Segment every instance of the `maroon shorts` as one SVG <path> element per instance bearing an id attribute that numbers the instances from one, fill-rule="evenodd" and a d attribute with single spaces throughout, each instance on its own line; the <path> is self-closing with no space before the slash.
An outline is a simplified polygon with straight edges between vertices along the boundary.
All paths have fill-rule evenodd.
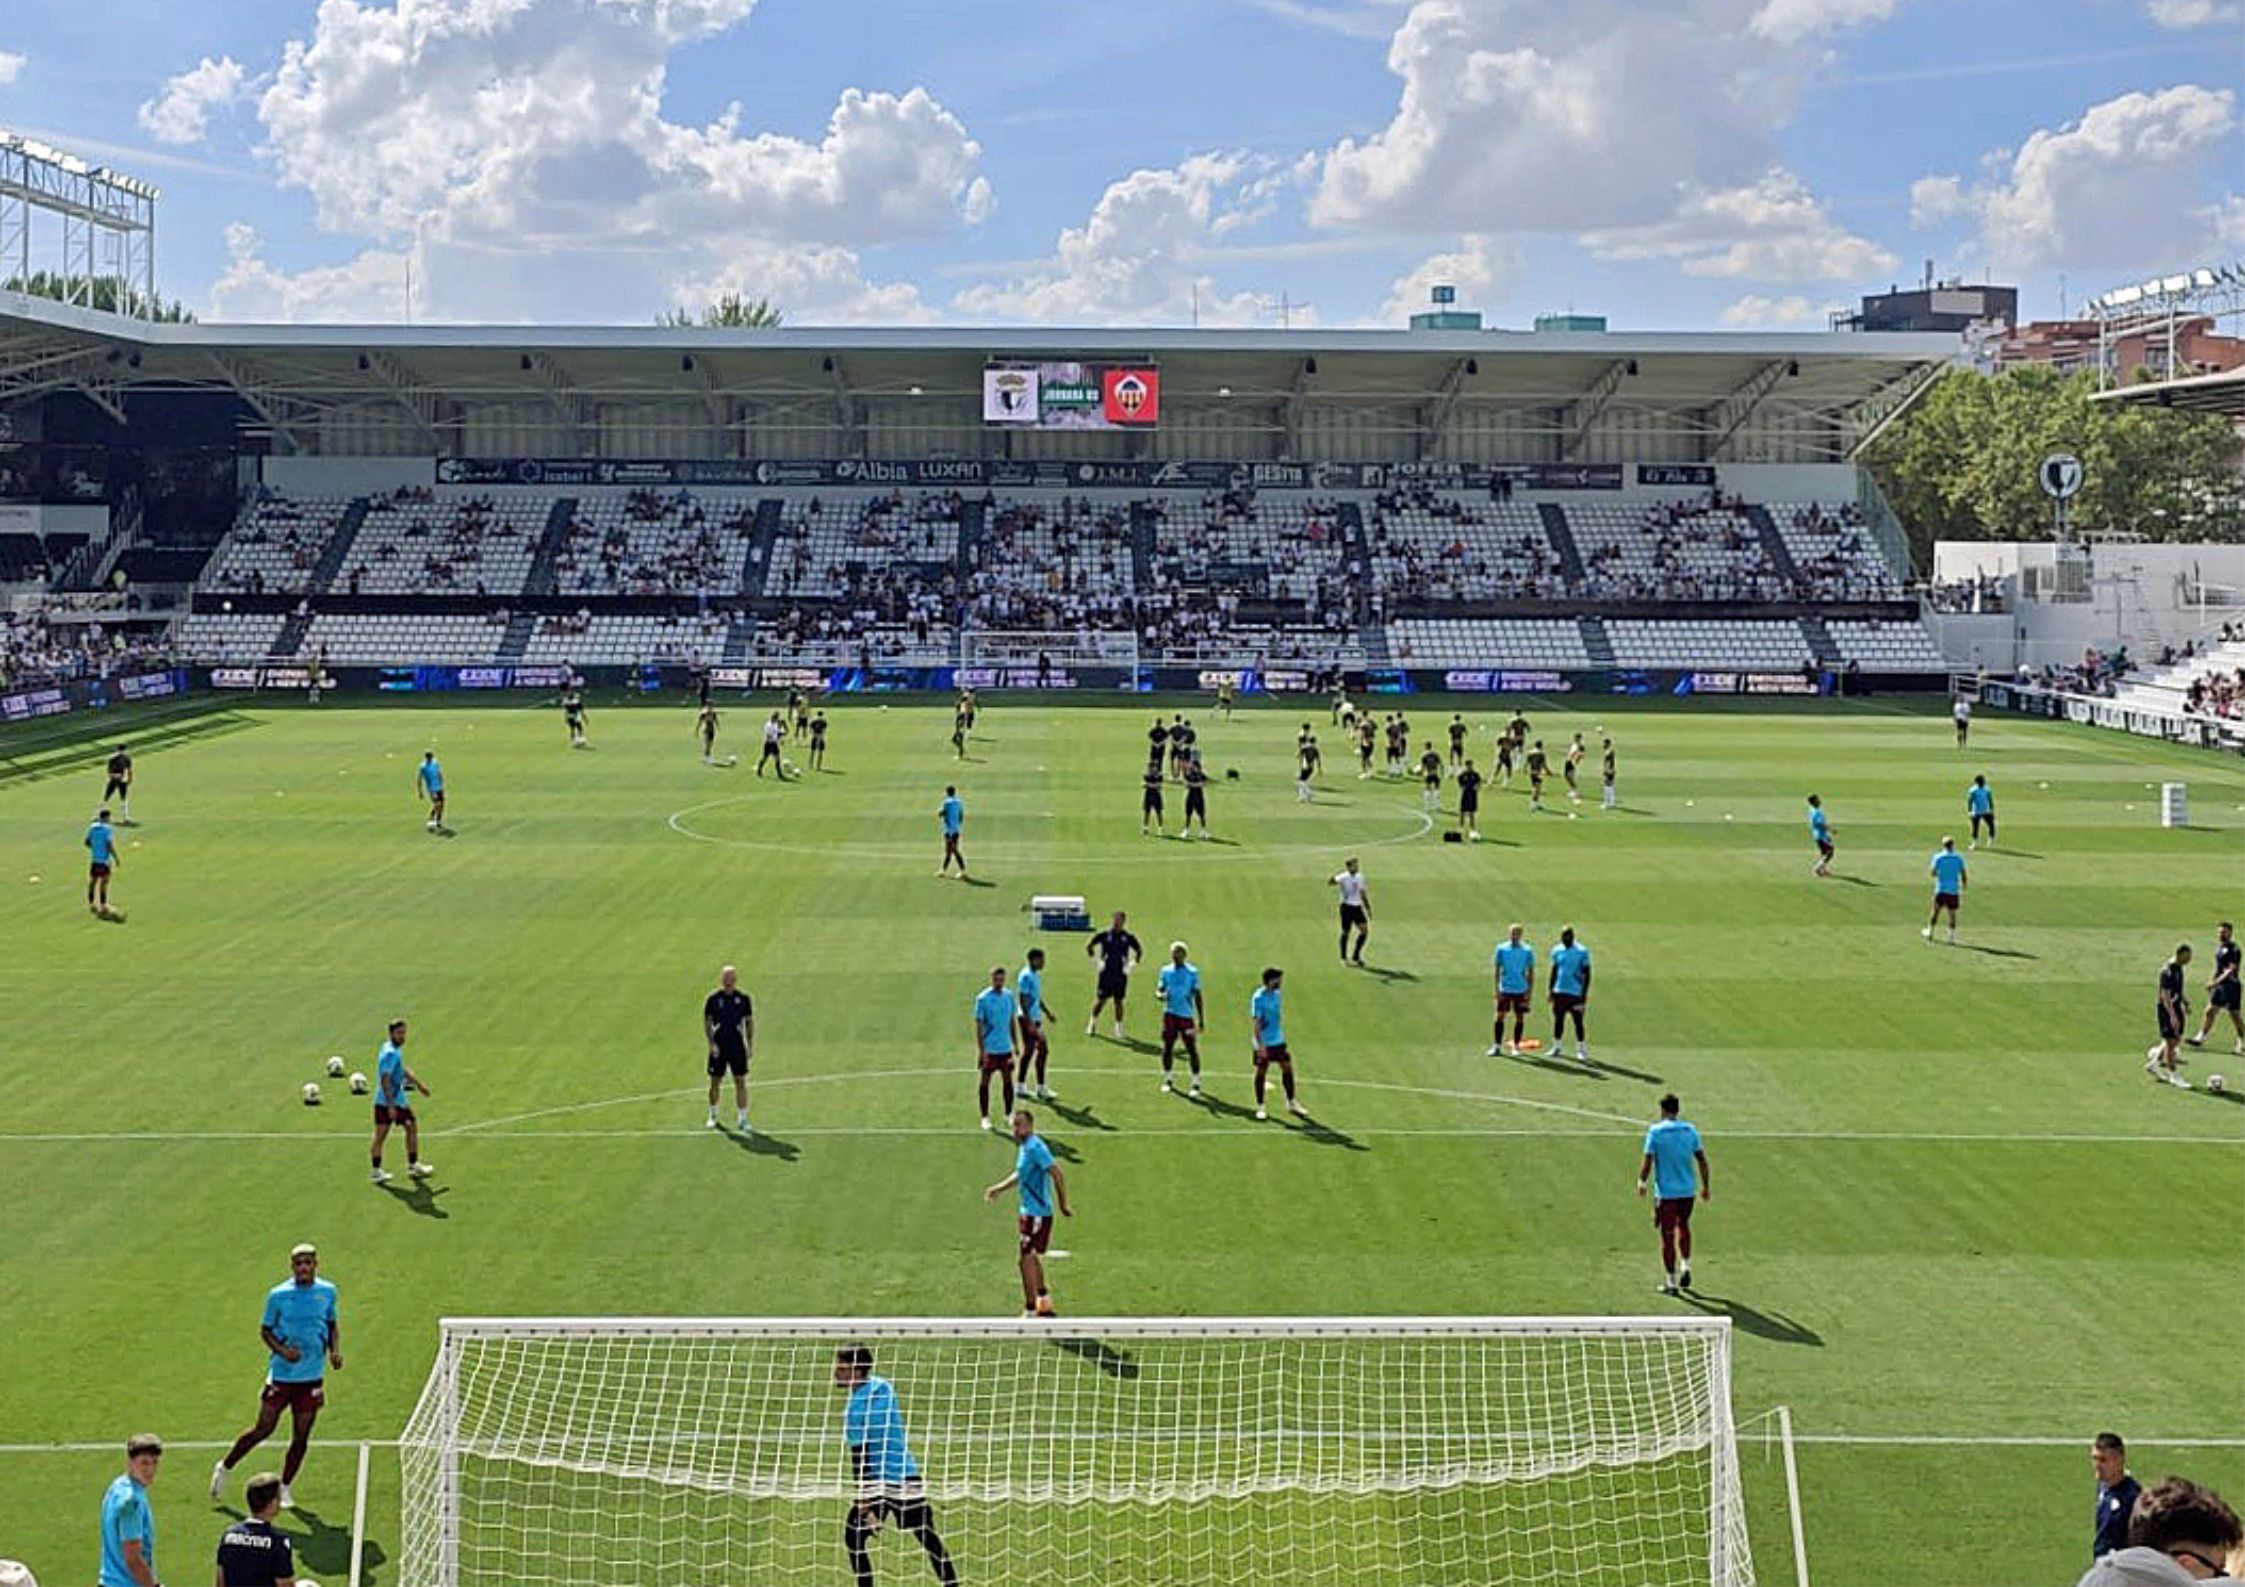
<path id="1" fill-rule="evenodd" d="M 1816 846 L 1821 857 L 1827 859 L 1834 857 L 1835 849 L 1833 843 L 1828 840 L 1819 840 Z"/>
<path id="2" fill-rule="evenodd" d="M 1163 1035 L 1165 1039 L 1193 1036 L 1196 1032 L 1195 1022 L 1189 1017 L 1165 1013 L 1163 1017 Z"/>
<path id="3" fill-rule="evenodd" d="M 1497 1011 L 1500 1016 L 1507 1013 L 1519 1012 L 1524 1014 L 1530 1011 L 1530 996 L 1526 993 L 1499 993 L 1497 999 Z"/>
<path id="4" fill-rule="evenodd" d="M 1957 909 L 1960 903 L 1960 895 L 1954 893 L 1938 892 L 1934 895 L 1933 904 L 1934 909 L 1946 908 L 1952 910 Z"/>
<path id="5" fill-rule="evenodd" d="M 292 1382 L 267 1381 L 261 1390 L 261 1404 L 268 1408 L 282 1408 L 297 1414 L 316 1414 L 324 1405 L 324 1379 Z"/>
<path id="6" fill-rule="evenodd" d="M 377 1102 L 374 1106 L 374 1119 L 377 1124 L 408 1125 L 417 1121 L 412 1107 L 392 1107 Z"/>
<path id="7" fill-rule="evenodd" d="M 1042 1255 L 1049 1249 L 1053 1219 L 1049 1216 L 1038 1217 L 1023 1215 L 1018 1217 L 1019 1248 L 1023 1255 Z"/>
<path id="8" fill-rule="evenodd" d="M 1688 1197 L 1660 1198 L 1655 1202 L 1654 1217 L 1656 1227 L 1662 1229 L 1687 1228 L 1690 1224 L 1695 1198 Z"/>
<path id="9" fill-rule="evenodd" d="M 997 1073 L 1008 1074 L 1012 1071 L 1014 1060 L 1013 1054 L 997 1054 L 985 1052 L 980 1057 L 979 1072 L 985 1074 Z"/>
<path id="10" fill-rule="evenodd" d="M 1283 1044 L 1265 1046 L 1255 1060 L 1258 1066 L 1277 1064 L 1290 1067 L 1291 1057 L 1288 1047 Z"/>
<path id="11" fill-rule="evenodd" d="M 1550 1008 L 1555 1015 L 1565 1015 L 1580 1010 L 1584 1000 L 1580 995 L 1553 993 L 1550 996 Z"/>
<path id="12" fill-rule="evenodd" d="M 112 868 L 109 864 L 94 863 L 89 866 L 89 879 L 107 879 L 112 873 Z"/>

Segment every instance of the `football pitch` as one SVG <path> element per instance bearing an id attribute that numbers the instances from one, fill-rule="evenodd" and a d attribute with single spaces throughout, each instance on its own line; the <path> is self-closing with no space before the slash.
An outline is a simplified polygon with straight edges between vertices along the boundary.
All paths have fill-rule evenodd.
<path id="1" fill-rule="evenodd" d="M 1212 782 L 1210 843 L 1141 838 L 1137 796 L 1150 710 L 996 698 L 957 763 L 946 706 L 837 702 L 826 771 L 783 784 L 752 776 L 759 705 L 726 705 L 720 768 L 700 763 L 689 707 L 592 701 L 589 751 L 573 752 L 551 706 L 218 703 L 178 718 L 115 718 L 139 771 L 111 924 L 85 912 L 81 839 L 110 742 L 0 737 L 0 1262 L 0 1548 L 55 1585 L 91 1575 L 100 1495 L 129 1432 L 156 1430 L 174 1450 L 153 1492 L 163 1574 L 200 1581 L 224 1519 L 203 1494 L 209 1461 L 255 1410 L 259 1306 L 296 1240 L 314 1240 L 341 1293 L 344 1358 L 290 1517 L 303 1573 L 336 1587 L 347 1572 L 356 1441 L 395 1439 L 428 1371 L 441 1314 L 1014 1315 L 1012 1210 L 981 1201 L 1011 1156 L 976 1127 L 969 1005 L 991 968 L 1046 946 L 1056 1108 L 1040 1108 L 1078 1206 L 1050 1272 L 1061 1314 L 1721 1314 L 1733 1318 L 1740 1453 L 1759 1580 L 1793 1581 L 1785 1488 L 1764 1412 L 1791 1408 L 1808 1553 L 1818 1587 L 2070 1582 L 2088 1562 L 2091 1433 L 2124 1432 L 2139 1476 L 2180 1471 L 2245 1497 L 2245 1064 L 2219 1033 L 2186 1072 L 2231 1074 L 2226 1097 L 2153 1085 L 2141 1071 L 2160 964 L 2187 939 L 2194 1030 L 2218 919 L 2245 913 L 2245 770 L 2234 760 L 2080 728 L 1983 716 L 1962 753 L 1934 707 L 1527 701 L 1533 731 L 1556 753 L 1575 730 L 1592 743 L 1580 820 L 1490 788 L 1478 847 L 1437 841 L 1413 780 L 1359 780 L 1321 701 L 1259 702 L 1230 721 L 1190 700 Z M 1491 946 L 1516 919 L 1543 951 L 1569 923 L 1595 953 L 1591 1069 L 1488 1056 Z M 1663 1299 L 1648 1207 L 1632 1194 L 1642 1128 L 1671 1089 L 1705 1136 L 1716 1192 L 1695 1221 L 1697 1295 Z M 364 1106 L 321 1070 L 331 1052 L 368 1072 L 388 1018 L 410 1018 L 432 1181 L 368 1184 Z M 1124 1042 L 1083 1035 L 1094 977 L 1078 936 L 1030 931 L 1026 899 L 1054 891 L 1127 912 L 1148 951 Z M 756 1001 L 755 1138 L 706 1131 L 700 1002 L 730 961 Z M 1160 1094 L 1151 968 L 1181 938 L 1207 978 L 1206 1099 Z M 1924 942 L 1928 859 L 1981 771 L 1996 790 L 2003 845 L 1973 854 L 1959 947 Z M 1246 1002 L 1263 965 L 1280 965 L 1308 1125 L 1252 1120 Z M 1370 879 L 1374 930 L 1363 971 L 1337 965 L 1331 875 L 1353 853 Z M 377 1449 L 365 1580 L 396 1581 L 396 1456 Z M 1462 706 L 1482 768 L 1506 703 L 1413 699 L 1413 752 Z M 935 878 L 944 784 L 960 786 L 972 886 Z M 424 747 L 443 758 L 453 836 L 426 832 L 411 773 Z M 1838 833 L 1834 878 L 1813 879 L 1803 799 L 1818 792 Z M 1316 802 L 1296 802 L 1291 743 L 1307 718 L 1327 750 Z M 1621 810 L 1596 808 L 1599 732 L 1617 740 Z M 2160 830 L 2157 783 L 2188 782 L 2194 826 Z M 902 1552 L 883 1556 L 883 1582 L 930 1579 Z"/>

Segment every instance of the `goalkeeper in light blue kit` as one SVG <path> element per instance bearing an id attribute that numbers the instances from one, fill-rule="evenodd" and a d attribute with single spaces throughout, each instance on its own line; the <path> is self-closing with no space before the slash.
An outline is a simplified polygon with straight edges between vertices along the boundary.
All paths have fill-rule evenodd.
<path id="1" fill-rule="evenodd" d="M 857 1587 L 873 1587 L 875 1580 L 869 1545 L 886 1521 L 893 1520 L 923 1546 L 940 1587 L 958 1587 L 958 1572 L 936 1528 L 917 1462 L 912 1456 L 893 1384 L 872 1373 L 873 1355 L 869 1345 L 851 1344 L 837 1351 L 833 1375 L 835 1386 L 849 1391 L 844 1417 L 844 1437 L 859 1497 L 853 1502 L 845 1522 L 844 1541 Z"/>

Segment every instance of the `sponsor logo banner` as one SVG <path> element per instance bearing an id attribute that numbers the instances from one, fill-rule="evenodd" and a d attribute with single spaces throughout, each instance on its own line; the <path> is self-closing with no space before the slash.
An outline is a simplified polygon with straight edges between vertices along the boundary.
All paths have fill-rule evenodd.
<path id="1" fill-rule="evenodd" d="M 1108 424 L 1120 427 L 1152 426 L 1159 421 L 1159 372 L 1152 367 L 1140 368 L 1107 368 L 1101 373 L 1102 413 Z"/>
<path id="2" fill-rule="evenodd" d="M 986 423 L 1022 424 L 1033 425 L 1039 422 L 1041 412 L 1039 371 L 1033 368 L 986 368 L 983 373 L 983 418 Z"/>
<path id="3" fill-rule="evenodd" d="M 1716 469 L 1713 465 L 1641 464 L 1636 467 L 1637 482 L 1643 485 L 1662 486 L 1711 487 L 1716 483 Z"/>

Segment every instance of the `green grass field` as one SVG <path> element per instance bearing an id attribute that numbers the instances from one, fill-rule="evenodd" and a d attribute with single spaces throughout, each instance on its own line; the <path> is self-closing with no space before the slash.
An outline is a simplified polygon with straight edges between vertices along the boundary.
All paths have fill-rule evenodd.
<path id="1" fill-rule="evenodd" d="M 1053 1285 L 1069 1314 L 1638 1313 L 1663 1310 L 1650 1220 L 1631 1192 L 1640 1127 L 1670 1087 L 1706 1136 L 1717 1192 L 1698 1220 L 1698 1307 L 1734 1318 L 1739 1419 L 1790 1405 L 1799 1431 L 1807 1548 L 1819 1587 L 2070 1582 L 2087 1561 L 2090 1432 L 2123 1430 L 2143 1475 L 2181 1469 L 2245 1498 L 2245 1072 L 2227 1099 L 2151 1085 L 2140 1071 L 2158 967 L 2179 939 L 2199 944 L 2193 1005 L 2245 868 L 2245 773 L 2237 762 L 2084 729 L 1983 718 L 1964 754 L 1936 715 L 1898 707 L 1530 709 L 1540 736 L 1610 727 L 1620 744 L 1623 812 L 1530 817 L 1520 792 L 1490 795 L 1478 848 L 1427 837 L 1415 785 L 1356 781 L 1335 751 L 1317 804 L 1295 803 L 1288 752 L 1302 704 L 1202 721 L 1218 844 L 1141 840 L 1135 815 L 1146 711 L 998 700 L 957 767 L 941 708 L 841 704 L 827 774 L 783 787 L 751 777 L 753 710 L 727 710 L 730 772 L 698 763 L 686 708 L 594 705 L 591 753 L 572 753 L 550 708 L 223 706 L 138 736 L 140 777 L 113 925 L 85 914 L 80 832 L 100 787 L 99 747 L 0 741 L 0 1165 L 0 1546 L 54 1586 L 88 1579 L 112 1444 L 146 1426 L 177 1446 L 155 1492 L 166 1576 L 200 1581 L 222 1520 L 201 1492 L 212 1451 L 248 1418 L 263 1368 L 257 1307 L 296 1239 L 316 1239 L 343 1296 L 346 1360 L 299 1491 L 307 1573 L 343 1580 L 353 1472 L 349 1441 L 397 1436 L 449 1313 L 1012 1314 L 1011 1219 L 977 1194 L 1009 1164 L 975 1125 L 967 1005 L 992 964 L 1019 965 L 1031 892 L 1083 892 L 1097 913 L 1122 906 L 1153 951 L 1183 936 L 1209 979 L 1211 1101 L 1160 1096 L 1150 1052 L 1081 1034 L 1092 978 L 1074 938 L 1048 936 L 1060 1143 L 1079 1205 Z M 1592 1074 L 1487 1057 L 1490 945 L 1517 918 L 1540 946 L 1571 922 L 1596 953 Z M 297 1102 L 329 1052 L 366 1070 L 388 1016 L 411 1016 L 437 1178 L 426 1195 L 369 1186 L 358 1101 Z M 699 1001 L 729 959 L 758 1001 L 756 1143 L 703 1130 Z M 1244 1004 L 1263 964 L 1288 968 L 1289 1033 L 1319 1132 L 1250 1120 Z M 2005 847 L 1972 859 L 1962 949 L 1921 942 L 1928 858 L 1977 770 L 1997 789 Z M 1759 1577 L 1792 1581 L 1782 1478 L 1753 1423 L 1741 1448 Z M 1328 874 L 1354 851 L 1373 882 L 1372 970 L 1336 967 Z M 976 887 L 936 880 L 936 802 L 958 779 Z M 395 1582 L 395 1457 L 378 1453 L 368 1579 Z M 426 744 L 443 755 L 456 837 L 423 831 L 410 770 Z M 1839 834 L 1838 878 L 1812 880 L 1802 799 L 1821 791 Z M 2160 831 L 2154 783 L 2187 779 L 2198 827 Z M 1453 703 L 1416 701 L 1417 738 Z"/>

